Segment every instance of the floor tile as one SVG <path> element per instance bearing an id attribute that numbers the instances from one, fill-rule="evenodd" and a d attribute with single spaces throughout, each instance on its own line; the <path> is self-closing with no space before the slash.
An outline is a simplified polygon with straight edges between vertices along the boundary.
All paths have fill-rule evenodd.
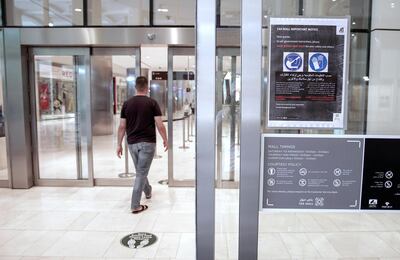
<path id="1" fill-rule="evenodd" d="M 97 215 L 87 226 L 84 230 L 93 231 L 122 231 L 131 232 L 135 227 L 142 217 L 143 216 L 139 214 L 135 215 L 128 212 L 127 213 L 111 212 L 102 212 Z"/>
<path id="2" fill-rule="evenodd" d="M 3 244 L 0 248 L 0 255 L 3 256 L 22 256 L 25 251 L 35 245 L 36 242 L 41 238 L 42 238 L 46 231 L 24 231 L 22 232 L 21 232 L 16 236 L 7 242 Z"/>
<path id="3" fill-rule="evenodd" d="M 290 255 L 282 239 L 279 235 L 280 234 L 260 234 L 259 236 L 258 249 L 258 253 L 259 259 L 281 258 L 290 258 Z"/>
<path id="4" fill-rule="evenodd" d="M 400 257 L 400 255 L 392 248 L 379 237 L 378 234 L 370 232 L 344 232 L 340 233 L 336 233 L 326 234 L 328 240 L 336 250 L 342 257 Z"/>
<path id="5" fill-rule="evenodd" d="M 45 256 L 63 256 L 86 257 L 103 257 L 109 247 L 115 238 L 117 233 L 113 232 L 100 232 L 78 231 L 69 231 L 64 234 L 58 241 L 43 254 Z"/>
<path id="6" fill-rule="evenodd" d="M 318 251 L 311 242 L 309 238 L 303 233 L 281 233 L 280 235 L 289 253 L 292 258 L 321 258 L 321 256 L 318 252 Z"/>

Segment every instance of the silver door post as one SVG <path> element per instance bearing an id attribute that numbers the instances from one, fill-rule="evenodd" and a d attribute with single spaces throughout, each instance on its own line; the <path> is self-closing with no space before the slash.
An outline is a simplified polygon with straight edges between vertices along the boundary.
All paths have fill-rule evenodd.
<path id="1" fill-rule="evenodd" d="M 196 256 L 197 260 L 213 260 L 215 248 L 215 191 L 214 187 L 215 183 L 215 104 L 216 44 L 216 0 L 197 0 L 196 31 L 196 88 L 197 92 L 196 96 L 197 100 L 196 105 L 197 110 L 196 139 Z"/>
<path id="2" fill-rule="evenodd" d="M 257 259 L 258 241 L 259 191 L 259 187 L 261 136 L 261 107 L 262 57 L 262 0 L 241 0 L 241 21 L 242 25 L 241 36 L 242 81 L 241 102 L 241 131 L 240 174 L 239 239 L 239 260 L 250 260 Z"/>

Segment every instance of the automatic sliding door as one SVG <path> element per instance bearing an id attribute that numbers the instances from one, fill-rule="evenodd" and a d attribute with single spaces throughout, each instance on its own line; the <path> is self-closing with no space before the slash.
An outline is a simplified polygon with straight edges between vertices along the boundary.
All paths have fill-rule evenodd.
<path id="1" fill-rule="evenodd" d="M 92 80 L 91 84 L 92 92 L 92 102 L 93 148 L 94 175 L 96 183 L 105 185 L 110 184 L 127 185 L 131 185 L 132 180 L 126 181 L 124 180 L 118 181 L 119 178 L 131 178 L 134 174 L 134 166 L 126 147 L 124 149 L 123 159 L 119 159 L 116 155 L 117 141 L 117 132 L 119 124 L 121 108 L 124 102 L 135 93 L 135 81 L 137 76 L 140 75 L 140 48 L 94 48 L 92 52 L 91 62 Z"/>
<path id="2" fill-rule="evenodd" d="M 88 69 L 89 63 L 89 50 L 73 48 L 57 49 L 38 48 L 32 50 L 31 55 L 32 62 L 31 67 L 32 91 L 33 127 L 33 136 L 35 151 L 35 178 L 38 185 L 44 184 L 67 185 L 72 182 L 76 184 L 76 180 L 85 185 L 92 185 L 91 140 L 90 117 L 90 90 L 89 86 L 90 78 Z"/>
<path id="3" fill-rule="evenodd" d="M 170 148 L 169 151 L 169 186 L 194 186 L 195 172 L 196 143 L 195 140 L 195 116 L 196 106 L 195 102 L 196 98 L 195 95 L 196 91 L 195 86 L 195 48 L 169 48 L 168 53 L 168 132 Z"/>

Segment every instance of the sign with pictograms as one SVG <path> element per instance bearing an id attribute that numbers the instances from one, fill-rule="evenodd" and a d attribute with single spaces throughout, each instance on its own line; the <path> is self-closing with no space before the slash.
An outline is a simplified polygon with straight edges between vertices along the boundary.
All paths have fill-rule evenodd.
<path id="1" fill-rule="evenodd" d="M 347 79 L 348 64 L 349 18 L 296 18 L 269 18 L 269 25 L 270 35 L 268 88 L 269 96 L 267 111 L 267 121 L 268 127 L 287 128 L 330 128 L 341 129 L 345 128 L 346 111 Z"/>

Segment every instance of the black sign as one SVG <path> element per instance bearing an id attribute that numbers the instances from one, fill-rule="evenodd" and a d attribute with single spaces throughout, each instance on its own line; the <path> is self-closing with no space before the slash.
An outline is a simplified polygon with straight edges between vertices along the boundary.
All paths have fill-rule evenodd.
<path id="1" fill-rule="evenodd" d="M 362 200 L 362 209 L 399 210 L 400 208 L 400 159 L 399 155 L 400 139 L 369 139 L 367 138 L 365 142 L 365 147 L 364 170 L 363 177 Z"/>
<path id="2" fill-rule="evenodd" d="M 167 80 L 168 78 L 168 72 L 166 71 L 153 71 L 152 74 L 152 80 Z"/>
<path id="3" fill-rule="evenodd" d="M 173 79 L 176 80 L 194 80 L 195 78 L 194 72 L 190 71 L 189 72 L 185 71 L 177 71 L 173 72 Z M 168 72 L 166 71 L 153 71 L 152 74 L 152 80 L 168 80 Z"/>
<path id="4" fill-rule="evenodd" d="M 157 238 L 154 234 L 143 232 L 136 232 L 138 233 L 133 233 L 126 236 L 121 239 L 121 243 L 122 245 L 132 249 L 138 249 L 142 248 L 147 247 L 154 244 L 157 240 Z"/>
<path id="5" fill-rule="evenodd" d="M 347 40 L 347 19 L 325 19 L 327 20 L 308 18 L 270 18 L 270 38 L 270 64 L 269 85 L 268 126 L 272 127 L 319 128 L 344 128 L 344 110 L 346 58 L 347 54 L 346 48 Z"/>

